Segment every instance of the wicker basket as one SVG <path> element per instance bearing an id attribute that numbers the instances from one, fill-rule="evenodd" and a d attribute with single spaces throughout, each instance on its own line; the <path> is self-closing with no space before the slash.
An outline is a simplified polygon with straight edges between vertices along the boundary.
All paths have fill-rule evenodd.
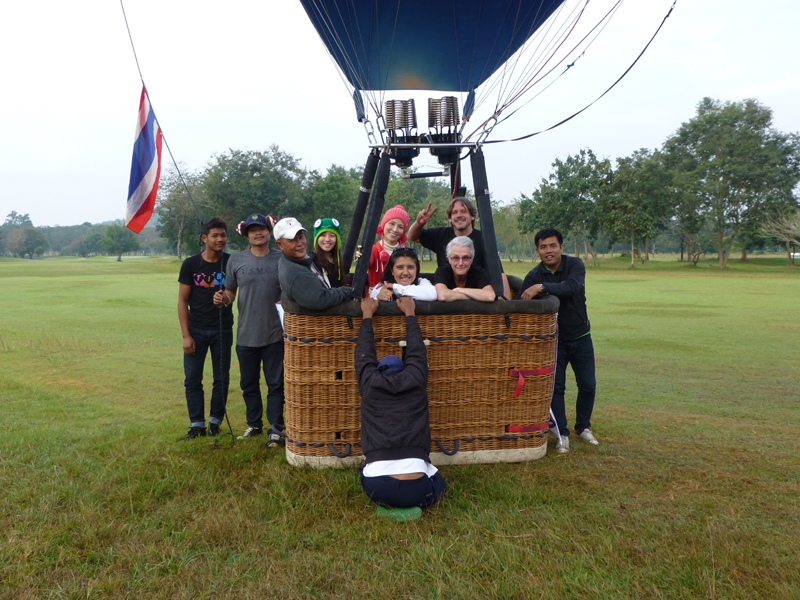
<path id="1" fill-rule="evenodd" d="M 431 422 L 431 459 L 434 464 L 519 461 L 540 458 L 546 451 L 546 435 L 555 364 L 557 303 L 540 301 L 496 301 L 494 313 L 475 314 L 463 313 L 441 314 L 431 314 L 441 303 L 418 303 L 418 320 L 427 345 L 429 372 L 428 390 Z M 288 461 L 294 465 L 342 466 L 363 461 L 360 443 L 360 402 L 354 368 L 354 352 L 361 320 L 352 306 L 335 314 L 298 314 L 285 301 L 285 413 Z M 373 319 L 378 357 L 403 353 L 405 320 L 390 303 L 382 303 L 382 308 Z M 532 308 L 537 312 L 510 312 L 509 308 Z M 523 370 L 522 383 L 517 370 Z"/>

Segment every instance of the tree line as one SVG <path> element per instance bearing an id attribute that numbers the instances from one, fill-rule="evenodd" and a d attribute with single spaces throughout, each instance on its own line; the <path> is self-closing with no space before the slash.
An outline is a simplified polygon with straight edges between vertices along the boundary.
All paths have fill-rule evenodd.
<path id="1" fill-rule="evenodd" d="M 566 235 L 570 252 L 594 261 L 599 252 L 624 250 L 634 260 L 647 261 L 657 246 L 696 263 L 706 253 L 716 251 L 722 268 L 736 249 L 745 260 L 749 250 L 782 244 L 792 262 L 792 250 L 800 238 L 797 187 L 800 180 L 800 137 L 795 133 L 782 133 L 772 126 L 772 111 L 754 100 L 723 102 L 705 98 L 698 104 L 696 115 L 677 129 L 658 149 L 641 149 L 614 161 L 597 157 L 590 148 L 554 162 L 551 173 L 534 190 L 507 203 L 492 201 L 499 252 L 509 260 L 521 260 L 534 255 L 533 234 L 543 227 L 556 227 Z M 339 219 L 346 237 L 361 182 L 362 168 L 333 165 L 324 173 L 303 168 L 299 159 L 273 145 L 264 151 L 230 150 L 212 157 L 204 168 L 194 171 L 167 167 L 161 177 L 154 222 L 137 237 L 119 224 L 100 226 L 87 223 L 70 227 L 34 228 L 28 216 L 12 212 L 0 228 L 0 252 L 32 257 L 47 251 L 84 256 L 100 252 L 117 255 L 137 251 L 183 255 L 199 251 L 201 221 L 218 216 L 233 226 L 253 211 L 278 217 L 294 216 L 310 229 L 317 218 L 332 217 Z M 401 179 L 394 171 L 387 190 L 385 208 L 401 203 L 413 218 L 429 203 L 439 208 L 430 226 L 446 225 L 445 208 L 452 194 L 442 179 Z M 246 240 L 232 234 L 229 248 L 234 251 L 245 248 Z"/>
<path id="2" fill-rule="evenodd" d="M 94 254 L 105 254 L 116 255 L 120 261 L 122 254 L 140 251 L 147 242 L 157 240 L 157 233 L 152 229 L 139 238 L 123 226 L 122 222 L 103 225 L 93 225 L 88 222 L 75 226 L 34 227 L 29 214 L 22 214 L 12 211 L 0 227 L 0 255 L 5 254 L 31 259 L 42 256 L 48 252 L 62 255 L 87 256 Z M 156 243 L 149 250 L 158 254 L 157 249 L 166 250 L 166 245 Z"/>
<path id="3" fill-rule="evenodd" d="M 594 244 L 603 235 L 612 243 L 627 240 L 633 265 L 637 255 L 647 261 L 654 238 L 667 233 L 680 242 L 681 257 L 696 262 L 709 250 L 716 250 L 720 269 L 725 267 L 734 249 L 740 250 L 742 260 L 746 260 L 749 249 L 769 243 L 783 243 L 792 265 L 792 248 L 800 238 L 797 187 L 800 180 L 800 136 L 796 133 L 783 133 L 772 127 L 772 111 L 755 101 L 725 102 L 705 98 L 698 104 L 696 116 L 686 122 L 657 149 L 641 149 L 612 163 L 586 150 L 553 163 L 554 169 L 533 193 L 519 199 L 521 230 L 529 232 L 553 225 L 583 243 L 585 254 L 594 258 Z"/>

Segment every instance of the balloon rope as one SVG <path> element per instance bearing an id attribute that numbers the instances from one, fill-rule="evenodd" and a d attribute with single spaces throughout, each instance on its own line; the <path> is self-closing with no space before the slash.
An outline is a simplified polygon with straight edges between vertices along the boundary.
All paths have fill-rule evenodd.
<path id="1" fill-rule="evenodd" d="M 560 65 L 584 42 L 599 28 L 600 28 L 582 51 L 558 76 L 523 103 L 516 107 L 515 110 L 498 120 L 498 125 L 508 119 L 547 90 L 569 71 L 585 54 L 597 39 L 605 28 L 610 22 L 613 15 L 620 5 L 622 0 L 619 0 L 597 24 L 571 49 L 569 53 L 535 81 L 531 77 L 523 86 L 517 97 L 531 89 L 554 71 Z M 509 100 L 502 107 L 498 109 L 498 113 L 504 110 L 510 106 L 514 100 Z"/>
<path id="2" fill-rule="evenodd" d="M 593 101 L 575 113 L 555 124 L 545 129 L 520 137 L 503 140 L 493 140 L 484 142 L 485 144 L 521 141 L 551 130 L 569 121 L 589 108 L 601 99 L 623 79 L 631 70 L 649 47 L 662 28 L 667 19 L 671 14 L 676 4 L 677 0 L 673 0 L 671 7 L 659 26 L 656 31 L 636 58 L 615 82 Z"/>

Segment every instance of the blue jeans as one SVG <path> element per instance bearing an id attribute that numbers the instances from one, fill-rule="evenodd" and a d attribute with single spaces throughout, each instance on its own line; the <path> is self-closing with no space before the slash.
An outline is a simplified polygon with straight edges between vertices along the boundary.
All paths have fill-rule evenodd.
<path id="1" fill-rule="evenodd" d="M 268 390 L 266 415 L 271 428 L 279 433 L 285 429 L 283 414 L 284 404 L 284 341 L 280 341 L 260 347 L 252 347 L 237 345 L 236 350 L 239 361 L 240 373 L 240 383 L 246 407 L 246 417 L 248 426 L 262 428 L 263 403 L 260 388 L 260 372 L 262 368 Z"/>
<path id="2" fill-rule="evenodd" d="M 363 490 L 373 502 L 383 506 L 398 508 L 407 508 L 416 506 L 425 507 L 430 506 L 438 501 L 446 490 L 446 484 L 442 474 L 438 472 L 431 477 L 423 476 L 416 479 L 406 480 L 400 480 L 390 476 L 365 477 L 362 472 L 360 477 Z"/>
<path id="3" fill-rule="evenodd" d="M 590 428 L 596 390 L 594 350 L 591 335 L 587 335 L 570 341 L 558 341 L 557 357 L 554 388 L 551 405 L 559 429 L 562 436 L 569 436 L 564 400 L 567 364 L 571 365 L 574 373 L 578 390 L 576 402 L 576 412 L 575 431 L 578 435 L 585 429 Z"/>
<path id="4" fill-rule="evenodd" d="M 195 342 L 195 355 L 184 354 L 185 392 L 191 427 L 205 427 L 205 414 L 204 401 L 203 376 L 205 360 L 210 348 L 212 362 L 213 384 L 211 397 L 209 423 L 219 425 L 225 416 L 225 405 L 228 391 L 232 341 L 233 342 L 232 328 L 220 329 L 203 329 L 190 327 L 190 334 Z"/>

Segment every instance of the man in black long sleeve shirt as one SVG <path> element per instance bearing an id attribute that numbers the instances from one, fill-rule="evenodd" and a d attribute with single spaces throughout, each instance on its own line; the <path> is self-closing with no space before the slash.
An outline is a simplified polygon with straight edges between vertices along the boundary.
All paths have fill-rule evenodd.
<path id="1" fill-rule="evenodd" d="M 599 444 L 590 429 L 596 389 L 594 352 L 586 306 L 585 285 L 585 267 L 581 259 L 563 254 L 563 236 L 557 229 L 543 229 L 535 235 L 536 248 L 542 262 L 527 274 L 521 287 L 520 299 L 529 299 L 547 294 L 551 294 L 559 298 L 560 304 L 558 315 L 558 343 L 555 381 L 551 407 L 562 438 L 555 448 L 560 453 L 569 452 L 569 430 L 567 426 L 564 397 L 567 363 L 572 366 L 578 388 L 575 428 L 577 436 L 593 445 Z"/>
<path id="2" fill-rule="evenodd" d="M 404 361 L 395 355 L 377 359 L 372 317 L 378 305 L 378 300 L 366 299 L 361 303 L 363 317 L 355 352 L 355 365 L 361 402 L 361 443 L 367 461 L 361 472 L 362 487 L 371 500 L 385 506 L 403 508 L 428 506 L 436 502 L 445 491 L 445 481 L 430 461 L 430 425 L 427 390 L 428 370 L 426 350 L 418 322 L 414 314 L 415 304 L 412 298 L 404 297 L 397 300 L 397 305 L 406 316 L 406 338 L 407 344 Z"/>

